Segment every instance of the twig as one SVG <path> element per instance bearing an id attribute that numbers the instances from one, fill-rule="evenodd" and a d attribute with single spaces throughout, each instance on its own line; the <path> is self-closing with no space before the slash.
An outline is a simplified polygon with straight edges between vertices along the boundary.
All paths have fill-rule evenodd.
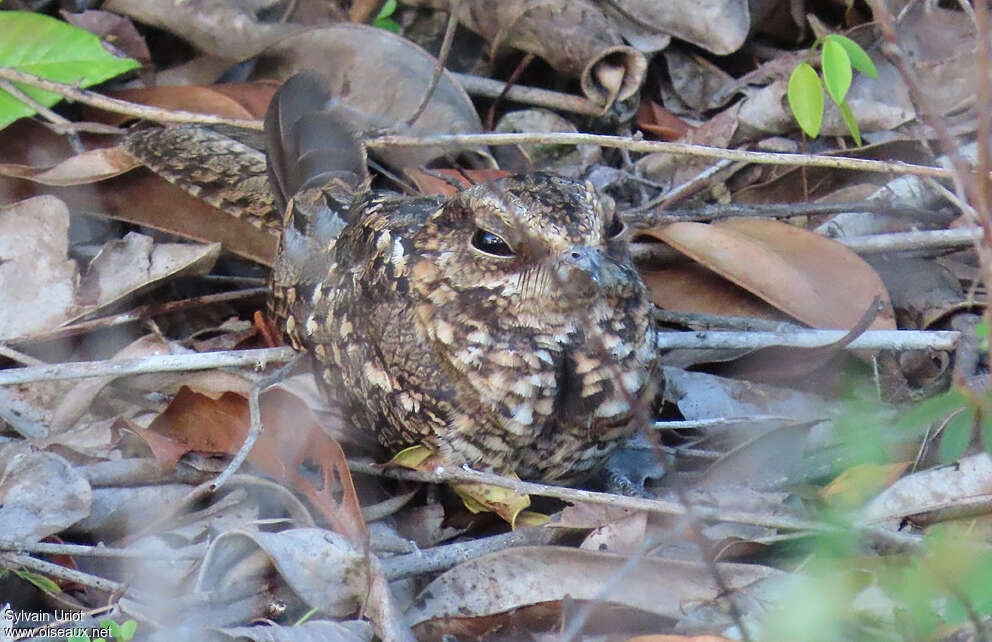
<path id="1" fill-rule="evenodd" d="M 258 131 L 263 129 L 263 121 L 250 119 L 234 119 L 179 110 L 167 110 L 111 98 L 67 84 L 51 81 L 7 67 L 0 67 L 0 78 L 28 85 L 58 94 L 67 99 L 89 105 L 96 108 L 159 122 L 199 123 L 204 124 L 223 124 Z"/>
<path id="2" fill-rule="evenodd" d="M 2 566 L 15 566 L 30 569 L 51 577 L 68 582 L 74 582 L 100 590 L 112 593 L 121 593 L 130 594 L 132 598 L 139 599 L 134 594 L 134 589 L 127 588 L 126 585 L 35 558 L 28 555 L 13 553 L 0 553 L 0 561 Z"/>
<path id="3" fill-rule="evenodd" d="M 45 362 L 32 356 L 11 348 L 3 343 L 0 343 L 0 356 L 6 357 L 17 362 L 30 366 L 42 366 L 49 365 Z"/>
<path id="4" fill-rule="evenodd" d="M 36 553 L 52 555 L 71 555 L 75 556 L 146 559 L 174 560 L 197 559 L 202 558 L 207 548 L 207 543 L 194 544 L 182 550 L 163 552 L 156 552 L 145 550 L 127 549 L 106 547 L 102 545 L 91 546 L 72 544 L 39 543 L 19 542 L 8 542 L 0 541 L 0 550 L 22 553 Z"/>
<path id="5" fill-rule="evenodd" d="M 808 329 L 804 326 L 786 321 L 776 321 L 751 317 L 684 312 L 674 311 L 657 308 L 652 312 L 655 319 L 663 323 L 682 325 L 702 329 L 714 329 L 733 330 L 745 332 L 755 331 L 778 332 L 788 332 Z"/>
<path id="6" fill-rule="evenodd" d="M 411 128 L 425 111 L 437 88 L 448 58 L 458 22 L 457 13 L 461 0 L 452 0 L 448 9 L 449 13 L 441 48 L 435 63 L 434 72 L 431 81 L 419 106 L 412 116 L 407 120 L 406 125 Z"/>
<path id="7" fill-rule="evenodd" d="M 477 147 L 483 145 L 556 144 L 597 145 L 648 153 L 656 152 L 712 158 L 719 158 L 752 163 L 834 168 L 882 173 L 903 174 L 951 178 L 954 171 L 945 168 L 896 162 L 790 153 L 757 152 L 679 143 L 645 140 L 635 137 L 625 137 L 577 133 L 547 132 L 535 133 L 448 134 L 427 136 L 385 135 L 367 140 L 369 148 L 380 149 L 391 147 L 438 147 L 452 149 Z"/>
<path id="8" fill-rule="evenodd" d="M 455 565 L 486 554 L 520 546 L 549 544 L 557 534 L 555 529 L 542 528 L 525 528 L 494 536 L 431 548 L 385 559 L 381 562 L 386 576 L 390 581 L 415 576 L 421 574 L 445 570 Z"/>
<path id="9" fill-rule="evenodd" d="M 469 94 L 495 99 L 501 96 L 508 100 L 520 103 L 561 110 L 591 116 L 601 116 L 603 112 L 603 107 L 583 97 L 532 87 L 517 85 L 509 85 L 501 81 L 463 73 L 449 72 Z"/>
<path id="10" fill-rule="evenodd" d="M 953 216 L 936 214 L 932 209 L 906 206 L 901 207 L 883 199 L 848 202 L 747 204 L 737 203 L 707 205 L 695 208 L 647 209 L 647 205 L 620 212 L 625 223 L 641 228 L 649 228 L 680 221 L 709 221 L 743 217 L 786 218 L 855 212 L 860 213 L 881 213 L 896 216 L 902 216 L 916 220 L 945 224 L 951 221 Z"/>
<path id="11" fill-rule="evenodd" d="M 810 330 L 783 332 L 731 332 L 709 331 L 687 332 L 659 332 L 657 336 L 658 349 L 758 349 L 770 347 L 784 347 L 807 348 L 821 347 L 842 339 L 847 333 L 843 330 Z M 850 350 L 954 350 L 961 334 L 955 331 L 895 331 L 876 330 L 865 332 L 844 348 Z"/>
<path id="12" fill-rule="evenodd" d="M 650 499 L 528 482 L 462 468 L 439 468 L 431 473 L 391 467 L 384 467 L 368 462 L 348 460 L 349 469 L 353 472 L 377 476 L 439 484 L 450 482 L 477 482 L 510 489 L 518 493 L 556 498 L 566 501 L 613 505 L 624 508 L 671 515 L 685 515 L 685 509 L 678 503 L 662 500 Z M 828 524 L 775 515 L 757 514 L 704 507 L 700 507 L 695 510 L 701 517 L 712 520 L 751 524 L 793 530 L 835 531 L 836 527 Z"/>
<path id="13" fill-rule="evenodd" d="M 288 361 L 298 354 L 290 347 L 265 349 L 224 351 L 175 355 L 157 355 L 134 359 L 79 362 L 11 369 L 0 371 L 0 385 L 7 385 L 43 381 L 107 376 L 114 377 L 135 374 L 209 369 L 227 367 L 253 366 L 260 369 L 268 364 Z"/>
<path id="14" fill-rule="evenodd" d="M 846 246 L 858 254 L 868 254 L 899 251 L 936 252 L 971 247 L 984 236 L 980 227 L 937 230 L 832 238 L 837 242 Z M 670 264 L 675 259 L 682 262 L 688 261 L 684 256 L 669 246 L 661 243 L 635 243 L 630 246 L 632 256 L 636 262 L 648 265 L 655 264 Z"/>
<path id="15" fill-rule="evenodd" d="M 211 486 L 211 491 L 215 492 L 235 473 L 248 457 L 253 446 L 263 429 L 260 411 L 259 396 L 263 391 L 285 379 L 293 368 L 306 356 L 305 352 L 295 353 L 290 361 L 273 374 L 254 383 L 249 394 L 249 408 L 250 424 L 248 433 L 239 450 Z"/>
<path id="16" fill-rule="evenodd" d="M 836 240 L 859 254 L 912 250 L 937 250 L 956 249 L 970 247 L 983 238 L 983 230 L 979 227 L 964 228 L 858 236 L 854 237 L 841 237 Z"/>

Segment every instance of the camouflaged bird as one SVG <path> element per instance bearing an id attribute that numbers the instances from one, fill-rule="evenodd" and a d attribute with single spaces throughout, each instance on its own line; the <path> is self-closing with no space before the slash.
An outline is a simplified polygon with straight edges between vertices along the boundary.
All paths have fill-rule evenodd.
<path id="1" fill-rule="evenodd" d="M 281 211 L 283 232 L 271 279 L 271 313 L 282 322 L 292 346 L 311 353 L 319 386 L 354 426 L 373 431 L 390 452 L 418 443 L 432 448 L 446 462 L 564 484 L 586 478 L 641 424 L 659 378 L 646 290 L 631 262 L 618 215 L 589 185 L 546 173 L 513 176 L 473 186 L 450 198 L 405 196 L 371 191 L 364 147 L 333 110 L 321 76 L 305 72 L 289 79 L 272 99 L 264 124 L 271 194 L 254 202 L 255 211 Z M 199 194 L 222 209 L 237 210 L 242 192 L 223 186 L 223 163 L 203 162 L 197 171 L 212 181 Z M 212 133 L 173 128 L 164 134 L 189 157 L 195 156 L 191 138 L 206 136 L 215 154 L 236 156 L 247 150 Z M 162 144 L 137 135 L 128 144 L 157 171 L 170 179 Z M 243 187 L 256 190 L 258 160 L 234 163 L 253 174 Z"/>
<path id="2" fill-rule="evenodd" d="M 619 217 L 589 185 L 545 173 L 513 176 L 475 185 L 450 198 L 410 197 L 370 192 L 363 147 L 327 107 L 329 97 L 318 75 L 302 74 L 289 79 L 272 100 L 265 123 L 270 178 L 278 205 L 285 204 L 284 233 L 272 277 L 274 314 L 283 319 L 292 346 L 313 353 L 318 382 L 355 425 L 375 430 L 381 444 L 394 451 L 412 444 L 426 444 L 448 462 L 560 483 L 582 478 L 600 465 L 616 446 L 636 430 L 657 377 L 650 309 L 644 286 L 632 264 Z"/>

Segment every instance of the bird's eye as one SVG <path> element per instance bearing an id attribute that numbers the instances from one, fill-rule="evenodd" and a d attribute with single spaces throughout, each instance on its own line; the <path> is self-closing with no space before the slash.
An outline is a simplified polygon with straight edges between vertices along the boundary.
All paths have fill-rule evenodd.
<path id="1" fill-rule="evenodd" d="M 605 234 L 607 239 L 613 239 L 620 235 L 624 231 L 624 226 L 620 218 L 616 213 L 615 213 L 607 226 Z"/>
<path id="2" fill-rule="evenodd" d="M 471 241 L 472 245 L 477 249 L 487 254 L 504 257 L 513 256 L 514 252 L 510 247 L 502 238 L 495 234 L 479 227 L 476 231 Z"/>

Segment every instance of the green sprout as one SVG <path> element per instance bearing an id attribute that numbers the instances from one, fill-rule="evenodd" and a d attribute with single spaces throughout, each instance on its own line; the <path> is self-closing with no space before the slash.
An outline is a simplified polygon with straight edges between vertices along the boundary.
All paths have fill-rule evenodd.
<path id="1" fill-rule="evenodd" d="M 395 33 L 399 31 L 399 26 L 391 17 L 397 9 L 397 0 L 387 0 L 382 7 L 379 13 L 373 21 L 373 26 L 387 30 Z"/>
<path id="2" fill-rule="evenodd" d="M 823 88 L 825 84 L 828 93 L 838 108 L 844 121 L 858 146 L 863 144 L 855 116 L 845 99 L 852 82 L 853 70 L 857 70 L 874 79 L 878 78 L 876 67 L 866 52 L 856 42 L 842 35 L 830 34 L 818 40 L 810 50 L 811 54 L 819 47 L 821 51 L 822 80 L 809 62 L 800 63 L 793 71 L 789 78 L 787 93 L 790 109 L 804 133 L 812 138 L 818 136 L 822 123 L 824 104 Z"/>

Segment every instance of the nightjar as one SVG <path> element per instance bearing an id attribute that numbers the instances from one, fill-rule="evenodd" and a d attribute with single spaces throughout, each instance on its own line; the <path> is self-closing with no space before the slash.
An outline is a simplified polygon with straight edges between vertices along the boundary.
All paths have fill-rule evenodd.
<path id="1" fill-rule="evenodd" d="M 313 72 L 291 77 L 273 98 L 265 120 L 268 171 L 277 206 L 284 209 L 283 234 L 272 276 L 271 310 L 284 326 L 293 347 L 312 353 L 317 380 L 327 396 L 356 427 L 372 430 L 391 452 L 412 444 L 425 444 L 451 463 L 564 484 L 590 475 L 644 420 L 659 377 L 649 304 L 643 284 L 631 262 L 619 217 L 590 185 L 546 173 L 519 175 L 475 185 L 451 197 L 411 197 L 371 191 L 363 145 L 331 108 L 323 80 Z"/>

